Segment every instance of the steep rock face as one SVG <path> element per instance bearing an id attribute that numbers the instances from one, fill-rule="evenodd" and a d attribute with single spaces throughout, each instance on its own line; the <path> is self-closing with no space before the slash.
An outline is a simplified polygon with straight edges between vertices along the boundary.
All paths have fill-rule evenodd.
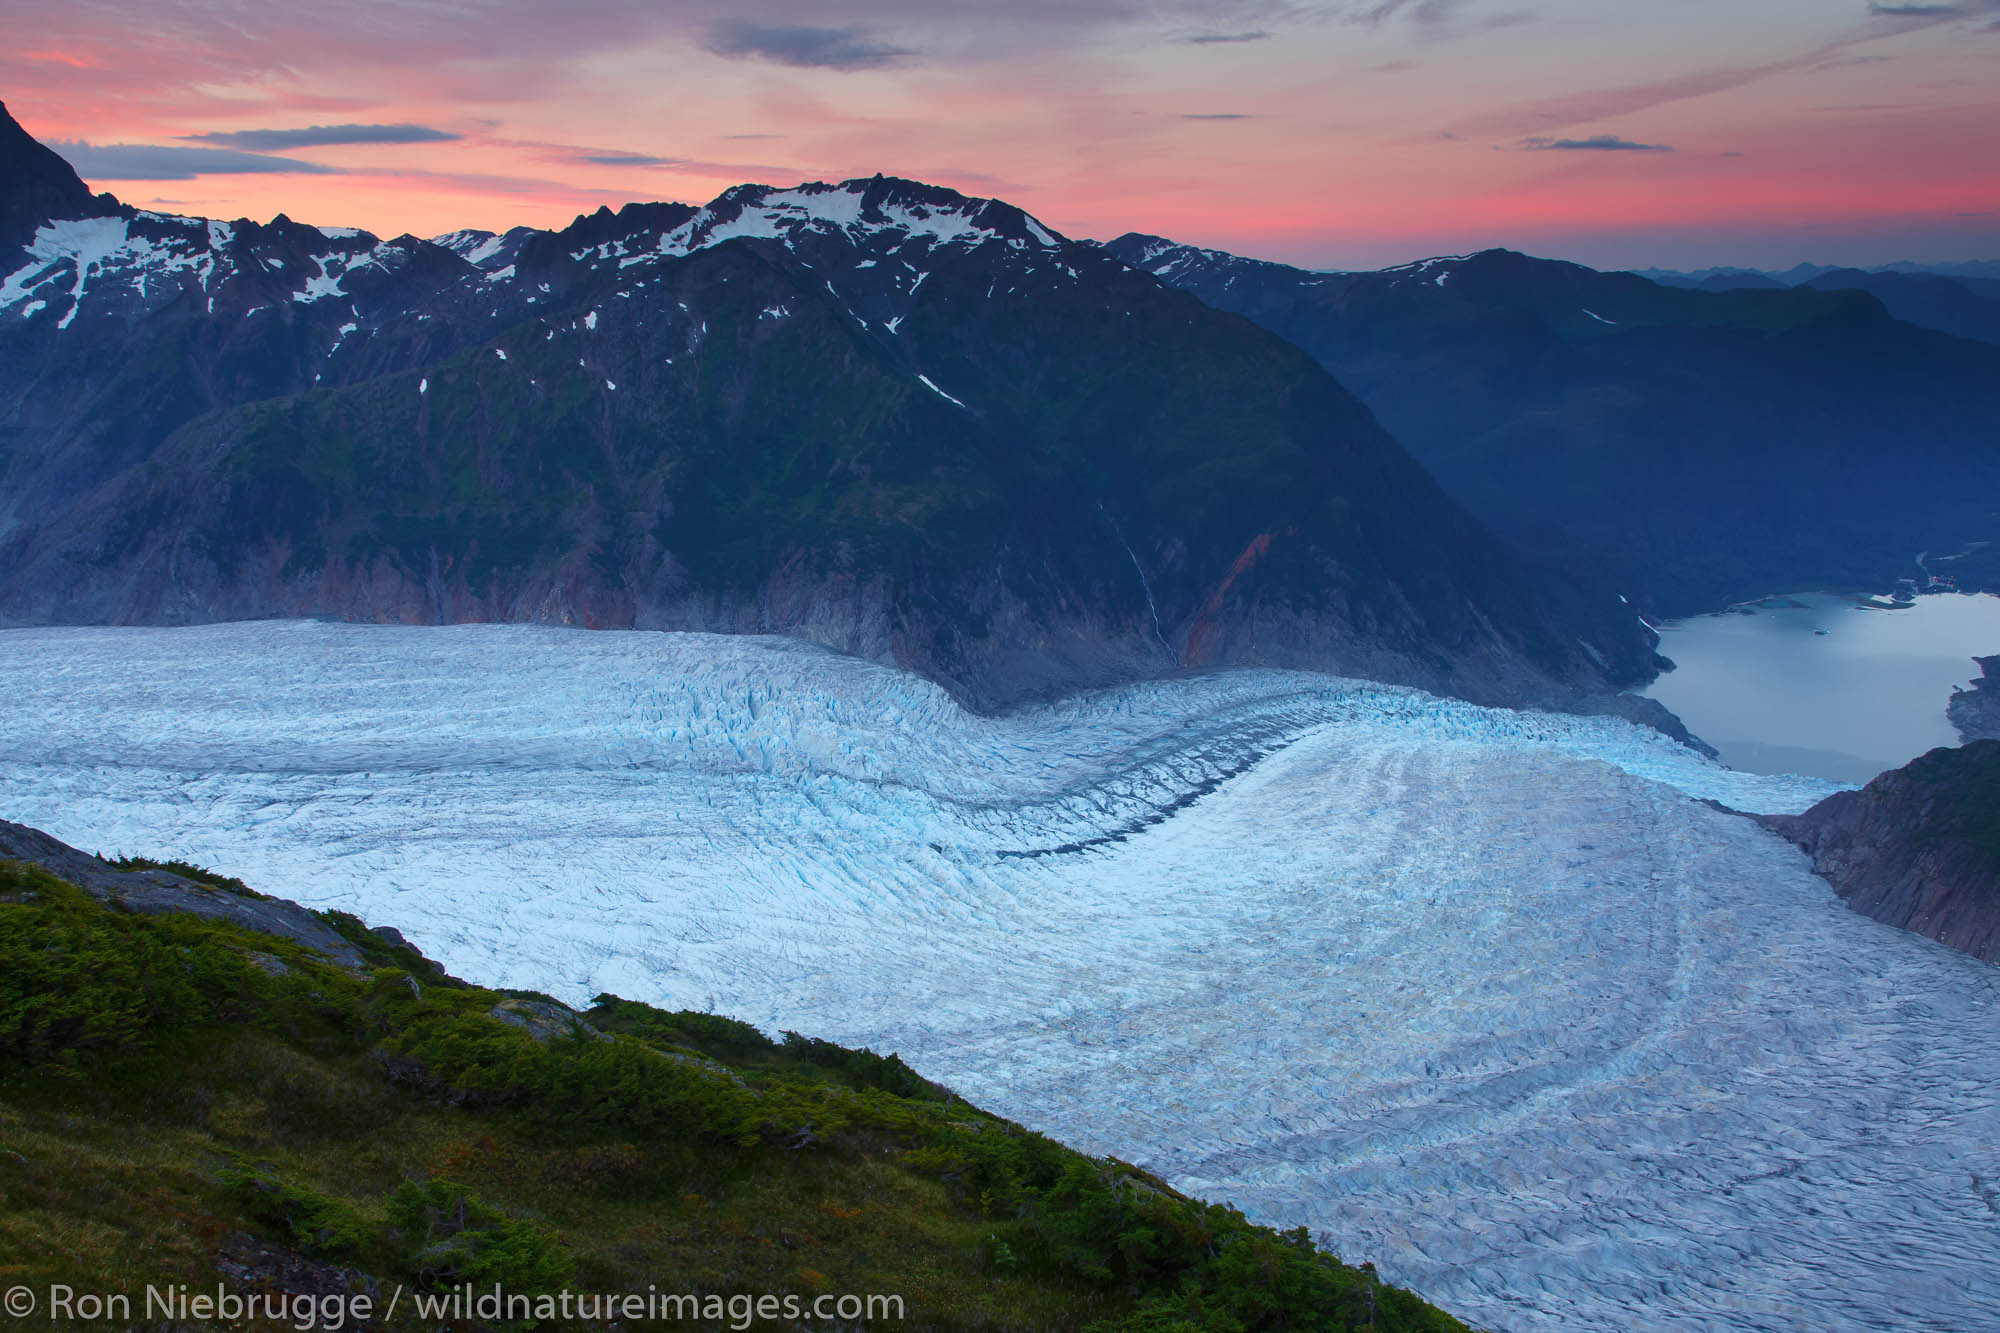
<path id="1" fill-rule="evenodd" d="M 1120 679 L 1226 664 L 1309 666 L 1424 685 L 1490 702 L 1582 704 L 1652 674 L 1652 635 L 1613 599 L 1525 570 L 1432 482 L 1341 386 L 1299 351 L 1003 204 L 881 177 L 835 185 L 737 187 L 703 208 L 641 203 L 584 217 L 562 232 L 456 233 L 431 241 L 115 211 L 74 226 L 49 223 L 0 268 L 0 381 L 11 429 L 0 487 L 0 621 L 174 623 L 284 614 L 394 621 L 512 620 L 791 633 L 932 675 L 989 707 Z"/>
<path id="2" fill-rule="evenodd" d="M 1462 504 L 1500 531 L 1576 569 L 1599 572 L 1652 613 L 1684 615 L 1781 589 L 1881 585 L 1915 574 L 1914 556 L 2000 537 L 2000 349 L 1893 320 L 1874 297 L 1854 290 L 1689 290 L 1499 250 L 1364 273 L 1314 273 L 1132 234 L 1109 243 L 1109 251 L 1216 306 L 1245 315 L 1305 349 L 1354 391 Z M 1953 567 L 1963 585 L 2000 586 L 2000 547 L 1990 545 Z"/>
<path id="3" fill-rule="evenodd" d="M 82 217 L 116 208 L 108 198 L 95 198 L 65 160 L 24 131 L 0 102 L 0 252 L 24 244 L 44 222 Z"/>
<path id="4" fill-rule="evenodd" d="M 1947 716 L 1958 732 L 1962 742 L 1968 743 L 1979 740 L 2000 740 L 2000 656 L 1974 658 L 1982 670 L 1982 676 L 1969 688 L 1955 691 L 1947 706 Z"/>
<path id="5" fill-rule="evenodd" d="M 1837 793 L 1798 816 L 1762 816 L 1760 821 L 1808 851 L 1816 869 L 1855 910 L 1986 960 L 2000 963 L 2000 740 L 1982 740 L 1957 748 L 1937 748 L 1901 769 L 1882 774 L 1858 792 Z"/>

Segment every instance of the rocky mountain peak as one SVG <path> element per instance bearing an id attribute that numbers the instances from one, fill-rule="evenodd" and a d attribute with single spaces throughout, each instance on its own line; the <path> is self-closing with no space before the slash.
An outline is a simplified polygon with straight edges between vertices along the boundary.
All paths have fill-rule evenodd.
<path id="1" fill-rule="evenodd" d="M 109 196 L 95 197 L 65 159 L 30 135 L 0 103 L 0 252 L 29 242 L 42 222 L 81 218 L 116 209 Z"/>

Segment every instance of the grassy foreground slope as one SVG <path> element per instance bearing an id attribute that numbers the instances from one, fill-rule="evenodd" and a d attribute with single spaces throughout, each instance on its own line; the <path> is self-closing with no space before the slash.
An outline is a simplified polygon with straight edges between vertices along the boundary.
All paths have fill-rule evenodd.
<path id="1" fill-rule="evenodd" d="M 580 1016 L 544 997 L 471 987 L 350 916 L 325 914 L 348 960 L 201 913 L 137 914 L 27 862 L 0 860 L 0 1285 L 141 1293 L 148 1283 L 291 1293 L 375 1290 L 448 1291 L 467 1281 L 510 1291 L 691 1292 L 717 1296 L 897 1293 L 907 1316 L 872 1326 L 937 1329 L 1265 1330 L 1463 1330 L 1456 1320 L 1313 1247 L 1305 1234 L 1252 1226 L 1236 1211 L 1186 1198 L 1129 1164 L 1090 1158 L 968 1105 L 897 1060 L 792 1035 L 778 1043 L 735 1021 L 604 998 Z M 180 865 L 160 866 L 223 900 L 256 897 L 238 883 Z M 469 1321 L 416 1320 L 407 1297 L 391 1327 L 477 1327 Z M 808 1320 L 757 1327 L 860 1327 Z"/>

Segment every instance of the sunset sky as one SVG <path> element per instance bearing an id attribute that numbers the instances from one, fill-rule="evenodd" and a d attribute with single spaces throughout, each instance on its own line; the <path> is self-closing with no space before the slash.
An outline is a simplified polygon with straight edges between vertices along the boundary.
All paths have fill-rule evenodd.
<path id="1" fill-rule="evenodd" d="M 1729 0 L 1377 0 L 1324 4 L 1156 0 L 871 0 L 842 4 L 712 0 L 67 0 L 9 7 L 0 97 L 28 130 L 63 153 L 93 186 L 160 211 L 361 226 L 382 234 L 566 223 L 575 213 L 640 198 L 703 202 L 731 184 L 898 174 L 1008 199 L 1074 237 L 1142 231 L 1316 267 L 1369 267 L 1499 244 L 1609 267 L 2000 258 L 2000 0 L 1871 4 L 1859 0 Z"/>

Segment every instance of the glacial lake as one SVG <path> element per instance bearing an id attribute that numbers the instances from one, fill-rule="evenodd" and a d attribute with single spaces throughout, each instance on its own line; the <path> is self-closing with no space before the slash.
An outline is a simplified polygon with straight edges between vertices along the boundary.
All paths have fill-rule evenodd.
<path id="1" fill-rule="evenodd" d="M 1982 594 L 1929 594 L 1898 608 L 1861 596 L 1816 593 L 1780 597 L 1660 626 L 1661 651 L 1678 664 L 1645 691 L 1676 713 L 1732 767 L 1754 773 L 1796 773 L 1857 784 L 1939 746 L 1960 743 L 1944 711 L 1952 691 L 1979 676 L 1973 657 L 2000 654 L 2000 597 Z"/>

